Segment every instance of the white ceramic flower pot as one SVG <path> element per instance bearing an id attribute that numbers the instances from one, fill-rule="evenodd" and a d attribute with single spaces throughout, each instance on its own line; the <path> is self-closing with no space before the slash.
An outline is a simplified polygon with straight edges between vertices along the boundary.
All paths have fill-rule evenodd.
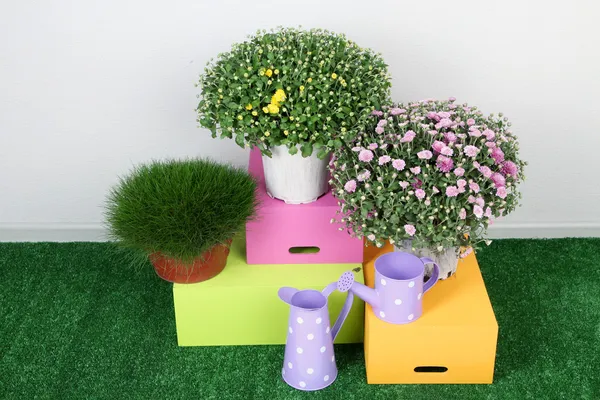
<path id="1" fill-rule="evenodd" d="M 420 249 L 412 250 L 412 243 L 410 240 L 406 240 L 394 245 L 395 251 L 400 251 L 410 253 L 420 257 L 426 257 L 435 261 L 440 268 L 439 279 L 446 279 L 453 275 L 456 271 L 460 260 L 459 254 L 459 250 L 457 247 L 445 249 L 441 252 L 431 249 Z M 429 276 L 432 268 L 431 264 L 426 265 L 426 275 Z"/>
<path id="2" fill-rule="evenodd" d="M 262 156 L 265 180 L 267 193 L 274 198 L 280 199 L 289 204 L 301 204 L 313 202 L 328 191 L 328 168 L 329 156 L 322 160 L 318 158 L 315 151 L 307 158 L 302 157 L 299 150 L 297 154 L 290 155 L 287 146 L 277 146 L 270 149 L 273 157 Z"/>

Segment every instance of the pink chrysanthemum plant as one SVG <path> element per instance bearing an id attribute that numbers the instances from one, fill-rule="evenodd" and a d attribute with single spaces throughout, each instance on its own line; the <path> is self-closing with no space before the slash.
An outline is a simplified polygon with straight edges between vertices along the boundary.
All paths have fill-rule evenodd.
<path id="1" fill-rule="evenodd" d="M 511 124 L 502 114 L 485 116 L 476 107 L 456 104 L 454 97 L 446 101 L 425 100 L 420 102 L 382 107 L 382 111 L 373 111 L 371 121 L 352 143 L 335 151 L 330 167 L 332 175 L 331 184 L 341 206 L 337 221 L 343 223 L 353 236 L 362 237 L 380 247 L 387 241 L 393 244 L 411 240 L 413 249 L 436 249 L 463 248 L 461 257 L 468 255 L 477 244 L 485 240 L 486 229 L 494 220 L 511 212 L 517 207 L 521 196 L 516 187 L 524 179 L 523 168 L 527 164 L 518 157 L 519 145 L 510 128 Z"/>

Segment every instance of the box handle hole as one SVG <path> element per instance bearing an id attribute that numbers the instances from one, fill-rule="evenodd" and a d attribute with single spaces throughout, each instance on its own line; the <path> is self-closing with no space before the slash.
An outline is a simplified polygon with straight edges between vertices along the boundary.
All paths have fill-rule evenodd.
<path id="1" fill-rule="evenodd" d="M 291 247 L 288 251 L 292 254 L 315 254 L 319 252 L 321 248 L 314 246 L 299 246 L 295 247 Z"/>
<path id="2" fill-rule="evenodd" d="M 443 373 L 447 371 L 448 369 L 447 367 L 439 366 L 419 366 L 414 368 L 414 371 L 420 373 Z"/>

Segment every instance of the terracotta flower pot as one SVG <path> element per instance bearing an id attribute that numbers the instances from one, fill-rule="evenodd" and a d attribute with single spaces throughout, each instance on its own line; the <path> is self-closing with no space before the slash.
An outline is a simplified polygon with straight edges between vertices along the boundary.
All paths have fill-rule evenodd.
<path id="1" fill-rule="evenodd" d="M 153 265 L 158 276 L 167 281 L 175 283 L 189 284 L 205 281 L 214 277 L 220 273 L 225 267 L 230 250 L 231 240 L 229 240 L 225 243 L 216 245 L 195 259 L 192 264 L 185 264 L 180 260 L 167 257 L 159 253 L 153 253 L 148 256 Z"/>

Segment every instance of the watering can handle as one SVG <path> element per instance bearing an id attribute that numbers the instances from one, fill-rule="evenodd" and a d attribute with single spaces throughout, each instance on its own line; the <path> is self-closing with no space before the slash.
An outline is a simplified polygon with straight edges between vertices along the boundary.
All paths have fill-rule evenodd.
<path id="1" fill-rule="evenodd" d="M 348 291 L 348 293 L 343 307 L 331 331 L 332 337 L 332 341 L 334 341 L 340 329 L 347 317 L 352 307 L 354 295 L 352 292 Z M 338 284 L 337 282 L 333 282 L 326 287 L 322 292 L 325 297 L 329 297 L 330 294 L 337 288 Z"/>
<path id="2" fill-rule="evenodd" d="M 434 286 L 437 282 L 439 278 L 439 267 L 437 263 L 431 259 L 426 257 L 422 257 L 421 260 L 424 264 L 432 263 L 434 267 L 432 273 L 431 277 L 425 283 L 423 287 L 423 293 L 427 292 L 430 289 Z"/>

